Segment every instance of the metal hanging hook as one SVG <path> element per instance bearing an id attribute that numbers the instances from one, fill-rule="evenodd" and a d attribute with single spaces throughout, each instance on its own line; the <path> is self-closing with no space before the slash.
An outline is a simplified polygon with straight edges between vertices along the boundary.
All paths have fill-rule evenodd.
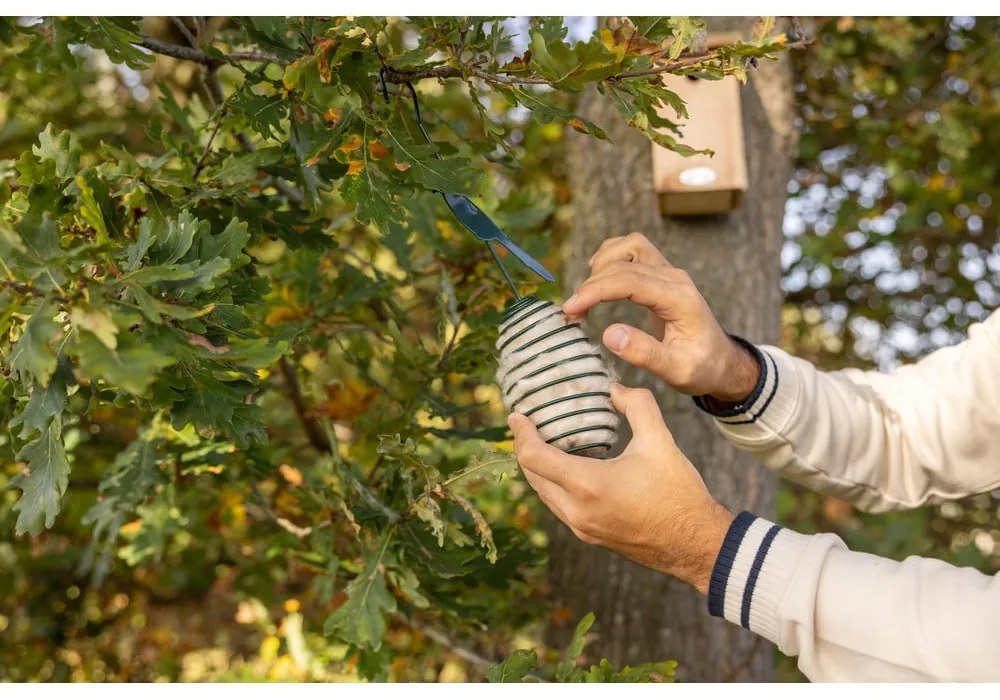
<path id="1" fill-rule="evenodd" d="M 502 274 L 517 300 L 522 298 L 511 276 L 499 257 L 493 245 L 494 241 L 500 243 L 525 266 L 547 281 L 555 281 L 554 276 L 539 262 L 518 246 L 484 213 L 465 195 L 440 192 L 448 208 L 464 227 L 480 240 L 485 242 Z M 413 103 L 415 122 L 428 144 L 435 146 L 423 124 L 417 93 L 412 83 L 406 80 L 405 84 L 410 93 Z M 384 100 L 389 104 L 389 96 L 384 67 L 379 72 L 380 85 Z M 442 160 L 442 156 L 435 149 L 434 154 L 436 159 Z"/>

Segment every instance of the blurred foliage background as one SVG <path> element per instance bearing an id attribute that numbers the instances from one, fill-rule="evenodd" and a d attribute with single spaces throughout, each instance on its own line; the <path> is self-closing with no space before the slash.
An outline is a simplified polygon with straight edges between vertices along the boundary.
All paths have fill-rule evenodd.
<path id="1" fill-rule="evenodd" d="M 485 249 L 434 211 L 427 194 L 408 202 L 408 215 L 421 230 L 420 244 L 407 249 L 407 228 L 381 239 L 342 210 L 297 232 L 306 238 L 336 229 L 339 247 L 299 246 L 281 231 L 301 222 L 257 203 L 264 230 L 248 251 L 274 285 L 253 315 L 277 337 L 300 341 L 293 363 L 260 370 L 262 381 L 280 388 L 261 397 L 277 446 L 230 461 L 231 443 L 145 421 L 140 412 L 105 407 L 68 428 L 67 439 L 86 446 L 86 460 L 76 460 L 60 515 L 41 537 L 14 536 L 16 491 L 0 495 L 0 680 L 331 680 L 376 677 L 394 680 L 480 680 L 486 665 L 518 648 L 537 648 L 541 623 L 569 613 L 545 607 L 543 534 L 537 523 L 541 507 L 520 479 L 473 483 L 466 494 L 489 523 L 500 556 L 494 565 L 469 544 L 479 533 L 463 505 L 441 503 L 455 521 L 453 559 L 413 565 L 424 583 L 424 566 L 464 571 L 425 590 L 402 577 L 390 583 L 411 609 L 389 619 L 381 649 L 362 651 L 323 634 L 323 619 L 344 602 L 338 566 L 357 574 L 364 562 L 311 556 L 353 536 L 350 526 L 320 526 L 340 505 L 312 502 L 309 488 L 347 495 L 352 484 L 325 482 L 330 467 L 311 449 L 317 439 L 343 444 L 343 459 L 372 462 L 379 447 L 371 431 L 406 433 L 412 421 L 436 444 L 433 462 L 450 475 L 504 431 L 490 369 L 476 359 L 488 353 L 500 305 L 480 289 L 492 273 Z M 1000 20 L 994 18 L 841 18 L 798 21 L 815 43 L 793 54 L 800 146 L 786 214 L 784 347 L 824 368 L 858 366 L 888 369 L 955 340 L 996 307 L 1000 285 L 997 152 L 1000 143 Z M 149 152 L 150 131 L 176 124 L 159 138 L 182 146 L 190 128 L 203 140 L 214 126 L 211 87 L 194 63 L 162 59 L 136 70 L 101 51 L 77 51 L 73 68 L 53 81 L 24 58 L 26 39 L 7 30 L 0 53 L 0 161 L 10 179 L 14 160 L 34 145 L 47 125 L 75 133 L 81 152 Z M 461 91 L 435 86 L 422 95 L 430 119 L 447 127 L 440 140 L 458 142 L 497 124 L 504 147 L 488 155 L 505 168 L 484 200 L 506 231 L 525 234 L 526 247 L 558 271 L 555 252 L 567 229 L 570 203 L 561 150 L 565 121 L 543 122 L 521 107 L 494 103 L 486 121 Z M 782 485 L 778 501 L 780 522 L 803 532 L 836 531 L 853 548 L 895 558 L 917 553 L 992 572 L 1000 571 L 1000 503 L 991 495 L 906 513 L 870 517 L 841 502 Z M 171 446 L 175 475 L 167 495 L 147 502 L 104 543 L 85 521 L 118 454 L 141 435 Z M 422 357 L 393 357 L 386 374 L 358 372 L 395 340 L 374 331 L 390 318 L 432 344 Z M 183 45 L 184 28 L 166 18 L 146 19 L 146 32 Z M 567 18 L 570 36 L 587 37 L 595 27 L 589 18 Z M 5 452 L 0 487 L 16 475 L 16 462 Z M 800 679 L 792 661 L 778 658 L 781 679 Z M 398 473 L 387 469 L 382 486 L 408 487 Z M 422 614 L 420 600 L 426 596 L 443 614 Z M 224 179 L 224 162 L 208 162 L 210 176 Z M 446 371 L 428 378 L 420 368 L 440 362 Z M 219 77 L 227 90 L 240 76 L 223 71 Z M 303 412 L 318 431 L 303 437 Z M 221 21 L 185 30 L 222 31 Z M 414 387 L 412 395 L 393 395 L 396 386 Z M 572 109 L 571 95 L 556 96 L 565 109 Z M 510 20 L 512 36 L 525 22 Z M 381 447 L 405 462 L 404 452 Z"/>

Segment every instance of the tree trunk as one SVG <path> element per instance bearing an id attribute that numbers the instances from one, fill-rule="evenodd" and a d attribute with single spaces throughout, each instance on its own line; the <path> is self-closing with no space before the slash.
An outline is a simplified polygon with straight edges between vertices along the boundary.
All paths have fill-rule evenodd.
<path id="1" fill-rule="evenodd" d="M 574 223 L 565 254 L 564 279 L 567 295 L 587 276 L 587 260 L 605 238 L 641 230 L 673 263 L 689 272 L 726 330 L 757 342 L 775 343 L 779 339 L 781 298 L 779 254 L 783 239 L 782 219 L 794 141 L 791 80 L 786 61 L 764 63 L 741 89 L 749 184 L 742 208 L 728 215 L 691 218 L 661 218 L 651 179 L 652 168 L 649 142 L 622 121 L 610 101 L 592 92 L 581 98 L 580 114 L 607 129 L 611 143 L 570 133 L 568 139 L 570 184 L 573 198 Z M 770 680 L 772 669 L 772 646 L 736 625 L 708 615 L 706 600 L 686 584 L 639 566 L 608 551 L 580 543 L 562 524 L 550 519 L 549 575 L 555 606 L 572 610 L 574 620 L 591 610 L 598 617 L 589 654 L 622 663 L 677 659 L 679 679 L 691 681 Z M 773 518 L 775 484 L 769 474 L 722 439 L 708 416 L 699 411 L 689 397 L 678 395 L 649 373 L 616 361 L 615 369 L 624 385 L 652 388 L 677 443 L 702 473 L 711 493 L 734 512 L 744 509 Z M 632 304 L 603 304 L 589 315 L 589 335 L 595 339 L 614 320 L 642 327 L 647 313 Z M 550 625 L 547 636 L 550 644 L 565 645 L 573 622 Z M 713 30 L 745 30 L 752 21 L 738 17 L 734 27 L 713 23 Z"/>

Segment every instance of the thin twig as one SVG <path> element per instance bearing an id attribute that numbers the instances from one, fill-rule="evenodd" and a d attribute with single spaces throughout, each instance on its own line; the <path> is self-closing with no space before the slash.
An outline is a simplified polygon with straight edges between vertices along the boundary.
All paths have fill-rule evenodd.
<path id="1" fill-rule="evenodd" d="M 38 288 L 30 284 L 13 280 L 0 280 L 0 286 L 9 288 L 20 294 L 29 295 L 41 298 L 45 298 L 51 296 L 58 301 L 64 303 L 68 301 L 67 297 L 61 294 L 54 294 Z"/>
<path id="2" fill-rule="evenodd" d="M 486 285 L 482 285 L 474 291 L 467 302 L 461 314 L 458 318 L 450 338 L 440 358 L 435 367 L 436 372 L 441 372 L 445 366 L 456 343 L 461 326 L 473 303 L 480 295 L 487 290 Z"/>
<path id="3" fill-rule="evenodd" d="M 196 181 L 205 164 L 207 158 L 211 151 L 214 140 L 219 131 L 226 112 L 224 107 L 220 112 L 215 126 L 195 167 L 192 180 Z"/>
<path id="4" fill-rule="evenodd" d="M 289 398 L 311 445 L 320 452 L 332 453 L 332 446 L 315 419 L 310 416 L 303 397 L 295 368 L 288 362 L 287 358 L 283 357 L 279 361 L 279 367 L 287 388 Z"/>
<path id="5" fill-rule="evenodd" d="M 199 49 L 192 47 L 187 47 L 162 41 L 149 36 L 142 35 L 140 45 L 155 53 L 171 57 L 190 61 L 208 66 L 217 66 L 228 62 L 245 61 L 257 61 L 274 63 L 280 65 L 286 65 L 290 62 L 272 54 L 260 51 L 234 51 L 223 55 L 222 59 L 211 56 Z"/>
<path id="6" fill-rule="evenodd" d="M 710 60 L 717 59 L 716 50 L 692 54 L 663 63 L 653 68 L 626 72 L 608 77 L 606 81 L 613 82 L 640 77 L 646 77 L 665 73 L 699 64 Z M 797 41 L 786 44 L 785 48 L 791 50 L 805 47 L 814 42 L 811 38 L 804 38 Z"/>
<path id="7" fill-rule="evenodd" d="M 181 17 L 171 16 L 170 19 L 173 24 L 184 36 L 192 48 L 197 48 L 199 44 L 197 40 Z"/>
<path id="8" fill-rule="evenodd" d="M 442 632 L 417 621 L 396 617 L 404 624 L 411 628 L 419 631 L 439 645 L 447 648 L 461 658 L 484 670 L 501 662 L 491 660 L 455 642 Z M 535 674 L 529 673 L 523 677 L 539 682 L 546 683 L 545 679 Z"/>
<path id="9" fill-rule="evenodd" d="M 505 73 L 490 73 L 473 64 L 466 64 L 457 62 L 412 70 L 395 69 L 387 65 L 384 72 L 386 82 L 399 84 L 429 78 L 441 79 L 474 76 L 490 83 L 510 85 L 532 84 L 551 85 L 552 81 L 545 78 L 512 75 Z M 156 53 L 190 61 L 213 67 L 229 62 L 244 61 L 263 61 L 285 66 L 290 62 L 275 55 L 260 51 L 235 51 L 224 54 L 221 59 L 209 55 L 199 49 L 171 44 L 143 35 L 141 45 Z M 613 82 L 635 78 L 652 76 L 685 68 L 718 58 L 717 50 L 689 55 L 660 64 L 652 68 L 625 72 L 607 77 L 606 81 Z M 813 39 L 803 38 L 785 45 L 787 49 L 802 48 L 812 43 Z"/>

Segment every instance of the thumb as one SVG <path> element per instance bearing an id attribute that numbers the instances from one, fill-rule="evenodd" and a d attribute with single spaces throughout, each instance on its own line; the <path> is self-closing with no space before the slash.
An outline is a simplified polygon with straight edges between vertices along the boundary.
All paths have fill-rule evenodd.
<path id="1" fill-rule="evenodd" d="M 658 375 L 662 375 L 666 364 L 662 344 L 648 334 L 634 327 L 624 324 L 613 324 L 605 330 L 602 339 L 605 345 L 610 351 L 630 364 L 649 370 Z"/>
<path id="2" fill-rule="evenodd" d="M 616 409 L 624 415 L 628 422 L 635 439 L 645 441 L 657 436 L 665 436 L 672 441 L 672 436 L 667 428 L 659 407 L 654 396 L 650 390 L 642 388 L 628 388 L 613 382 L 611 389 L 611 400 Z"/>

